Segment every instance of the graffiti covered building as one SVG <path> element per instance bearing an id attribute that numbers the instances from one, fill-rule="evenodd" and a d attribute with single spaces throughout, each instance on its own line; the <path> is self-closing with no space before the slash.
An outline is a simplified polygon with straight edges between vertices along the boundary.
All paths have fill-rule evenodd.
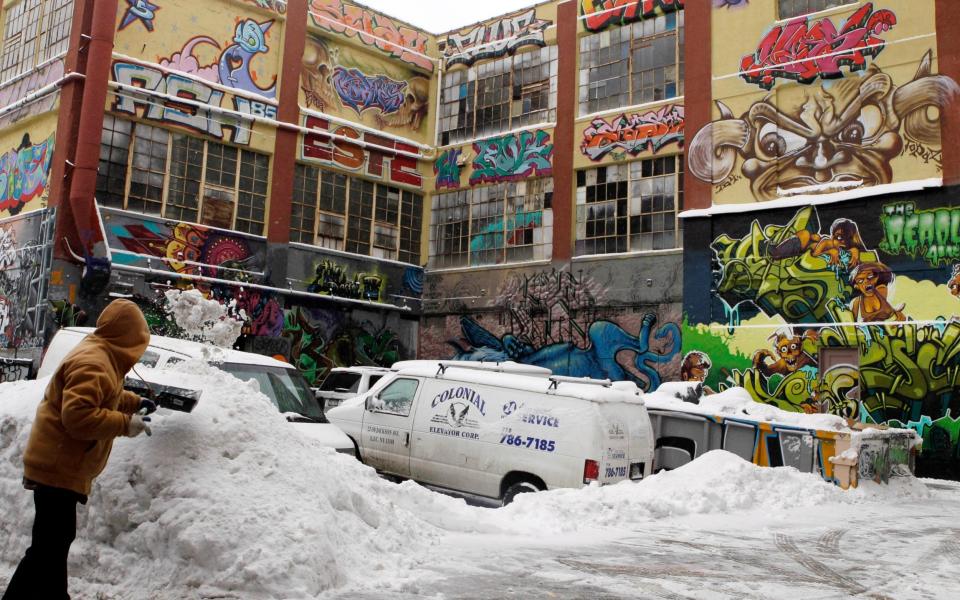
<path id="1" fill-rule="evenodd" d="M 468 360 L 509 360 L 548 367 L 558 374 L 633 381 L 648 390 L 680 374 L 681 260 L 677 214 L 682 203 L 684 127 L 682 64 L 684 2 L 549 2 L 440 36 L 444 73 L 438 101 L 438 145 L 431 201 L 428 268 L 424 292 L 420 355 Z"/>
<path id="2" fill-rule="evenodd" d="M 710 366 L 686 377 L 703 380 L 712 391 L 742 385 L 758 400 L 792 411 L 829 412 L 867 423 L 883 423 L 915 429 L 924 439 L 918 470 L 921 474 L 960 477 L 960 285 L 958 187 L 960 158 L 945 140 L 955 139 L 960 91 L 954 44 L 945 33 L 944 24 L 957 17 L 954 2 L 756 2 L 716 6 L 706 27 L 712 41 L 703 74 L 688 77 L 688 88 L 704 100 L 688 107 L 687 116 L 696 122 L 688 150 L 687 209 L 685 213 L 683 354 L 690 360 Z"/>

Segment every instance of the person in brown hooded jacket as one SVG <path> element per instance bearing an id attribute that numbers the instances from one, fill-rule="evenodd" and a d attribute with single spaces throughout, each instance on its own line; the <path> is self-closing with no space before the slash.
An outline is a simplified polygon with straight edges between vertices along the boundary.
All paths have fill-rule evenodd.
<path id="1" fill-rule="evenodd" d="M 156 409 L 154 403 L 122 388 L 125 375 L 138 361 L 148 346 L 150 335 L 145 318 L 137 305 L 127 300 L 115 300 L 101 314 L 95 330 L 67 355 L 50 380 L 36 414 L 24 455 L 24 487 L 33 490 L 36 511 L 31 544 L 10 581 L 2 600 L 28 598 L 67 599 L 67 557 L 76 533 L 76 503 L 86 503 L 93 481 L 105 468 L 115 437 L 135 437 L 149 428 L 143 415 Z"/>

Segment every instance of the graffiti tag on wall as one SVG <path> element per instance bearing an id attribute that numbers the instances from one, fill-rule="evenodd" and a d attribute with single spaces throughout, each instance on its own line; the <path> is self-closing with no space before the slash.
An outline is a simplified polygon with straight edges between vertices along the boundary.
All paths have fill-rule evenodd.
<path id="1" fill-rule="evenodd" d="M 373 302 L 382 302 L 386 284 L 385 278 L 377 274 L 367 273 L 357 273 L 350 277 L 343 266 L 329 260 L 322 260 L 315 268 L 314 278 L 308 283 L 307 292 L 346 298 L 357 299 Z"/>
<path id="2" fill-rule="evenodd" d="M 368 132 L 361 133 L 351 127 L 333 125 L 326 119 L 310 116 L 305 116 L 304 126 L 316 133 L 303 134 L 302 157 L 306 160 L 322 164 L 335 166 L 353 171 L 362 171 L 366 175 L 381 180 L 418 187 L 422 187 L 422 177 L 417 170 L 418 164 L 417 159 L 409 156 L 393 154 L 388 150 L 382 150 L 377 147 L 412 153 L 418 152 L 417 147 L 405 143 Z M 360 140 L 372 145 L 366 148 L 329 135 L 329 133 L 346 138 Z"/>
<path id="3" fill-rule="evenodd" d="M 64 60 L 55 60 L 39 68 L 31 70 L 25 76 L 10 83 L 0 89 L 0 107 L 6 107 L 61 79 L 64 74 Z M 20 120 L 52 110 L 59 99 L 59 94 L 48 94 L 19 108 L 8 110 L 0 117 L 0 127 L 5 127 Z"/>
<path id="4" fill-rule="evenodd" d="M 39 144 L 32 144 L 29 134 L 25 134 L 19 146 L 0 156 L 0 212 L 8 211 L 10 215 L 16 215 L 33 199 L 41 197 L 47 190 L 54 147 L 55 133 Z"/>
<path id="5" fill-rule="evenodd" d="M 611 26 L 625 24 L 659 15 L 684 9 L 684 0 L 581 0 L 581 11 L 585 18 L 584 23 L 587 30 L 597 32 Z"/>
<path id="6" fill-rule="evenodd" d="M 891 10 L 874 10 L 873 3 L 869 1 L 847 19 L 838 29 L 830 18 L 823 18 L 813 24 L 807 17 L 800 17 L 773 28 L 761 41 L 756 51 L 741 59 L 741 76 L 747 81 L 768 90 L 772 89 L 778 77 L 809 84 L 820 78 L 829 79 L 842 77 L 844 65 L 853 71 L 866 69 L 868 58 L 875 58 L 885 47 L 885 41 L 877 36 L 893 28 L 898 20 Z"/>
<path id="7" fill-rule="evenodd" d="M 451 33 L 442 48 L 447 68 L 460 64 L 469 66 L 477 61 L 516 53 L 518 49 L 527 46 L 545 47 L 544 30 L 552 25 L 551 21 L 537 18 L 535 8 L 518 15 L 505 17 L 493 23 L 479 25 L 466 34 Z"/>
<path id="8" fill-rule="evenodd" d="M 934 267 L 960 260 L 960 208 L 943 208 L 928 210 L 916 210 L 913 201 L 884 205 L 881 220 L 884 236 L 878 248 L 890 255 L 906 255 L 914 258 L 921 257 Z"/>
<path id="9" fill-rule="evenodd" d="M 342 67 L 335 67 L 333 78 L 333 85 L 344 105 L 350 108 L 359 114 L 368 109 L 379 109 L 385 114 L 397 112 L 403 104 L 404 98 L 404 89 L 408 86 L 407 82 L 395 81 L 383 75 L 370 76 L 365 74 L 358 69 L 346 69 Z"/>
<path id="10" fill-rule="evenodd" d="M 46 289 L 51 258 L 54 216 L 51 211 L 44 209 L 16 219 L 9 220 L 0 226 L 0 347 L 22 349 L 43 346 L 43 330 L 45 326 L 45 315 L 48 305 L 46 298 L 41 296 L 41 291 Z"/>
<path id="11" fill-rule="evenodd" d="M 301 70 L 301 87 L 306 107 L 316 107 L 322 111 L 334 110 L 340 106 L 348 107 L 359 114 L 368 109 L 379 109 L 376 115 L 376 125 L 380 127 L 408 128 L 415 131 L 419 130 L 429 110 L 429 80 L 423 76 L 408 72 L 405 82 L 382 74 L 369 75 L 356 67 L 347 68 L 338 63 L 345 58 L 337 48 L 332 49 L 327 41 L 315 36 L 308 36 Z"/>
<path id="12" fill-rule="evenodd" d="M 435 184 L 435 190 L 448 189 L 456 189 L 460 188 L 461 170 L 459 162 L 462 151 L 459 149 L 452 149 L 444 152 L 437 158 L 434 164 Z"/>
<path id="13" fill-rule="evenodd" d="M 550 143 L 550 134 L 542 130 L 535 130 L 485 140 L 473 143 L 473 149 L 476 154 L 473 164 L 473 172 L 470 178 L 470 185 L 521 180 L 533 176 L 548 176 L 552 174 L 552 161 L 554 146 Z"/>
<path id="14" fill-rule="evenodd" d="M 119 26 L 117 30 L 122 30 L 136 22 L 140 22 L 148 32 L 154 32 L 154 19 L 156 15 L 156 11 L 161 8 L 157 5 L 152 3 L 148 0 L 126 0 L 128 7 L 124 13 Z"/>
<path id="15" fill-rule="evenodd" d="M 434 71 L 434 65 L 428 54 L 429 36 L 404 25 L 399 24 L 388 17 L 365 8 L 338 0 L 310 0 L 309 11 L 311 23 L 319 28 L 348 37 L 356 37 L 365 45 L 376 48 L 390 56 L 430 72 Z"/>
<path id="16" fill-rule="evenodd" d="M 611 153 L 619 157 L 631 156 L 635 157 L 648 150 L 655 153 L 668 144 L 676 143 L 682 146 L 684 135 L 684 107 L 671 105 L 641 115 L 635 114 L 629 117 L 624 114 L 608 122 L 602 118 L 596 118 L 584 132 L 584 139 L 581 145 L 581 152 L 593 161 L 601 160 Z"/>
<path id="17" fill-rule="evenodd" d="M 220 107 L 225 97 L 224 93 L 201 82 L 175 73 L 167 74 L 158 69 L 131 63 L 115 62 L 113 70 L 114 81 L 131 87 L 116 95 L 112 108 L 115 112 L 137 115 L 139 107 L 145 119 L 178 126 L 239 145 L 249 145 L 255 116 L 276 119 L 276 109 L 274 105 L 254 101 L 238 96 L 233 96 L 232 109 L 242 114 L 216 113 L 203 106 L 159 101 L 149 95 L 131 88 L 140 88 L 153 92 L 182 97 L 212 107 Z"/>
<path id="18" fill-rule="evenodd" d="M 945 76 L 931 74 L 932 51 L 923 55 L 914 80 L 900 86 L 892 85 L 889 76 L 872 63 L 861 76 L 821 83 L 819 88 L 804 91 L 805 101 L 787 102 L 779 96 L 766 98 L 753 104 L 739 118 L 722 102 L 716 101 L 721 118 L 701 129 L 689 145 L 689 169 L 698 179 L 716 185 L 726 180 L 741 160 L 741 173 L 749 180 L 754 198 L 761 201 L 802 193 L 819 194 L 894 182 L 892 160 L 900 155 L 904 138 L 935 147 L 940 147 L 940 125 L 927 112 L 930 107 L 941 107 L 950 103 L 960 91 L 955 81 Z M 820 132 L 829 132 L 828 143 L 823 143 Z M 829 106 L 831 110 L 811 110 L 815 106 Z"/>

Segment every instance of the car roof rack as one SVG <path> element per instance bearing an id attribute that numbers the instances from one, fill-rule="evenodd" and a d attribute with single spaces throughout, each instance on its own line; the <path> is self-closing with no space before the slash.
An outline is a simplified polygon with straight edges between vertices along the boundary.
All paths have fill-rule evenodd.
<path id="1" fill-rule="evenodd" d="M 437 376 L 444 374 L 448 368 L 472 370 L 486 372 L 507 372 L 508 369 L 499 362 L 492 362 L 478 365 L 472 364 L 467 364 L 457 361 L 449 361 L 445 362 L 441 361 L 438 364 Z"/>
<path id="2" fill-rule="evenodd" d="M 595 385 L 607 388 L 612 387 L 613 383 L 612 381 L 608 379 L 600 380 L 592 379 L 588 377 L 581 378 L 562 376 L 551 376 L 547 379 L 551 382 L 548 390 L 557 390 L 559 383 L 572 383 L 588 385 Z"/>

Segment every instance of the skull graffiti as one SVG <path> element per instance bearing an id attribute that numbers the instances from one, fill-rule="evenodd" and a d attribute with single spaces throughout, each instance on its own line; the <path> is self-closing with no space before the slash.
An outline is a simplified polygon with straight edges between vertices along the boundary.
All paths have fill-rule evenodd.
<path id="1" fill-rule="evenodd" d="M 417 76 L 409 80 L 403 104 L 396 114 L 386 116 L 380 113 L 377 117 L 377 123 L 381 128 L 392 127 L 408 127 L 412 130 L 419 130 L 422 122 L 428 111 L 429 105 L 429 79 Z"/>
<path id="2" fill-rule="evenodd" d="M 338 99 L 332 79 L 336 62 L 332 52 L 324 41 L 316 37 L 308 36 L 304 52 L 301 80 L 301 86 L 305 94 L 307 106 L 314 106 L 322 111 L 338 105 Z"/>
<path id="3" fill-rule="evenodd" d="M 897 87 L 889 75 L 872 64 L 862 77 L 849 77 L 809 89 L 799 85 L 754 103 L 739 120 L 725 104 L 717 101 L 722 118 L 706 126 L 697 133 L 690 147 L 690 168 L 696 178 L 718 185 L 730 176 L 739 157 L 743 160 L 742 172 L 750 181 L 752 193 L 757 200 L 767 200 L 798 193 L 822 193 L 857 187 L 891 183 L 894 179 L 891 163 L 903 147 L 902 135 L 922 144 L 940 145 L 939 119 L 929 109 L 945 105 L 957 95 L 960 88 L 950 77 L 931 74 L 932 53 L 927 51 L 912 82 Z"/>

